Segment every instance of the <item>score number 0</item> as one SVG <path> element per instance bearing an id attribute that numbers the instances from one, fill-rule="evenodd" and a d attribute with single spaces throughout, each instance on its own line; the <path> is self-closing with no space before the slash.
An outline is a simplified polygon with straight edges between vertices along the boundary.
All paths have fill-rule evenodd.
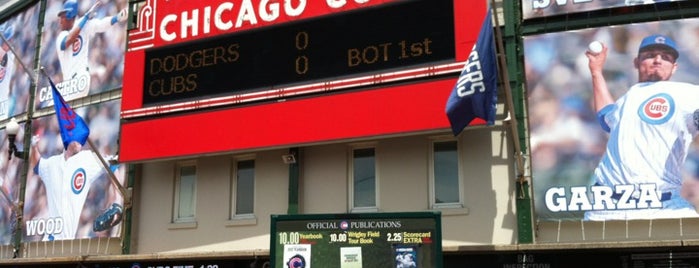
<path id="1" fill-rule="evenodd" d="M 295 37 L 295 44 L 297 51 L 301 52 L 307 49 L 309 45 L 309 37 L 308 33 L 304 31 L 305 32 L 298 32 Z M 307 56 L 303 55 L 296 56 L 295 67 L 296 73 L 300 75 L 306 74 L 309 68 L 309 60 Z"/>

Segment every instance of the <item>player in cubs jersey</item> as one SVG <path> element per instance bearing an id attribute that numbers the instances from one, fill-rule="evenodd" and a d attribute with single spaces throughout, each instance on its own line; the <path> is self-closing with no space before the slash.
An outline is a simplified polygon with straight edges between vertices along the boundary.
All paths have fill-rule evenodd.
<path id="1" fill-rule="evenodd" d="M 127 17 L 127 13 L 126 9 L 121 10 L 117 15 L 98 19 L 94 17 L 95 9 L 101 5 L 101 1 L 96 1 L 82 17 L 78 18 L 78 2 L 75 0 L 68 0 L 63 4 L 63 8 L 58 14 L 61 31 L 57 36 L 56 49 L 61 67 L 63 78 L 63 84 L 70 80 L 74 81 L 73 85 L 78 85 L 79 93 L 76 94 L 65 92 L 66 98 L 68 100 L 86 96 L 89 92 L 90 71 L 88 58 L 91 40 L 95 34 L 104 32 L 112 25 L 126 21 Z"/>
<path id="2" fill-rule="evenodd" d="M 638 71 L 639 83 L 631 87 L 625 94 L 615 101 L 611 95 L 602 74 L 602 67 L 606 59 L 607 46 L 600 53 L 586 52 L 592 77 L 595 109 L 602 129 L 610 133 L 606 151 L 594 172 L 595 185 L 602 186 L 633 185 L 636 189 L 630 197 L 630 201 L 639 197 L 639 184 L 653 185 L 657 194 L 657 200 L 663 203 L 651 208 L 594 210 L 586 212 L 585 218 L 591 220 L 695 217 L 699 216 L 688 202 L 681 197 L 682 171 L 690 146 L 699 133 L 699 123 L 693 118 L 699 110 L 699 87 L 692 84 L 668 81 L 678 68 L 677 61 L 679 55 L 674 41 L 667 36 L 651 35 L 642 40 L 634 65 Z"/>
<path id="3" fill-rule="evenodd" d="M 62 219 L 63 225 L 61 232 L 44 235 L 43 241 L 49 241 L 76 238 L 76 232 L 80 221 L 80 217 L 88 194 L 92 185 L 104 172 L 95 155 L 90 150 L 82 150 L 82 146 L 78 141 L 73 141 L 67 146 L 62 154 L 40 159 L 40 153 L 37 148 L 32 154 L 35 173 L 40 176 L 46 191 L 48 210 L 47 218 Z"/>

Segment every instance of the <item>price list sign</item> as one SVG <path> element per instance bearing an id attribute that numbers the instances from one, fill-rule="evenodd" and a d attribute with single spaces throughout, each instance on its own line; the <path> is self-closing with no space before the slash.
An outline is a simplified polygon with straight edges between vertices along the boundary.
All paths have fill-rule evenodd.
<path id="1" fill-rule="evenodd" d="M 453 0 L 413 0 L 394 3 L 289 23 L 146 50 L 143 89 L 143 104 L 148 105 L 267 90 L 278 87 L 333 80 L 369 74 L 413 68 L 443 62 L 453 62 L 455 58 L 454 7 Z"/>
<path id="2" fill-rule="evenodd" d="M 286 215 L 272 215 L 270 255 L 273 268 L 296 268 L 334 268 L 387 267 L 442 267 L 441 224 L 441 214 L 437 212 L 415 212 L 411 213 L 324 214 Z"/>

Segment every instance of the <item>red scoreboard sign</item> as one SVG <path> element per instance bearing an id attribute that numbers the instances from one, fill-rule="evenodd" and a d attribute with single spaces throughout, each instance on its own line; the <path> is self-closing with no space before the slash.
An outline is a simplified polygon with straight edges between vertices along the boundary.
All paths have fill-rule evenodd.
<path id="1" fill-rule="evenodd" d="M 314 142 L 448 128 L 444 106 L 455 79 L 473 45 L 486 9 L 485 3 L 469 3 L 453 0 L 298 0 L 178 1 L 150 0 L 137 4 L 137 28 L 130 30 L 126 56 L 122 106 L 121 161 L 136 161 L 247 149 L 296 145 Z M 188 147 L 186 140 L 198 140 Z M 387 102 L 397 104 L 392 110 Z"/>
<path id="2" fill-rule="evenodd" d="M 294 0 L 288 1 L 274 0 L 194 1 L 147 0 L 139 3 L 137 16 L 139 23 L 138 27 L 130 32 L 129 51 L 178 43 L 225 34 L 240 32 L 246 30 L 262 28 L 269 26 L 362 8 L 367 8 L 393 2 L 397 0 Z"/>

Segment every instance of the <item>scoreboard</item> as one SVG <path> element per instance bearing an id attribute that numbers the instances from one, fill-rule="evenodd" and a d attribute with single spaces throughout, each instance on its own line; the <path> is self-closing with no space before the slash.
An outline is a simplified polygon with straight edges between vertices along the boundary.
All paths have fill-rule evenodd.
<path id="1" fill-rule="evenodd" d="M 334 268 L 377 267 L 442 267 L 441 220 L 439 212 L 416 212 L 410 213 L 324 214 L 284 215 L 272 215 L 270 255 L 272 267 L 313 267 Z"/>
<path id="2" fill-rule="evenodd" d="M 375 7 L 352 11 L 269 27 L 180 43 L 175 45 L 146 49 L 143 88 L 143 105 L 148 106 L 265 90 L 286 86 L 331 80 L 382 71 L 397 70 L 442 62 L 453 62 L 455 58 L 455 46 L 454 5 L 452 0 L 422 0 L 418 1 L 400 1 Z"/>
<path id="3" fill-rule="evenodd" d="M 444 103 L 476 40 L 486 9 L 485 1 L 445 0 L 327 0 L 283 1 L 254 0 L 234 1 L 187 1 L 153 0 L 140 2 L 137 24 L 129 32 L 123 80 L 120 143 L 120 159 L 127 162 L 284 146 L 446 129 L 450 125 L 444 114 Z M 189 129 L 190 125 L 197 125 L 196 133 Z M 275 10 L 279 11 L 278 16 L 268 17 Z M 197 140 L 193 143 L 182 143 L 181 140 Z"/>

